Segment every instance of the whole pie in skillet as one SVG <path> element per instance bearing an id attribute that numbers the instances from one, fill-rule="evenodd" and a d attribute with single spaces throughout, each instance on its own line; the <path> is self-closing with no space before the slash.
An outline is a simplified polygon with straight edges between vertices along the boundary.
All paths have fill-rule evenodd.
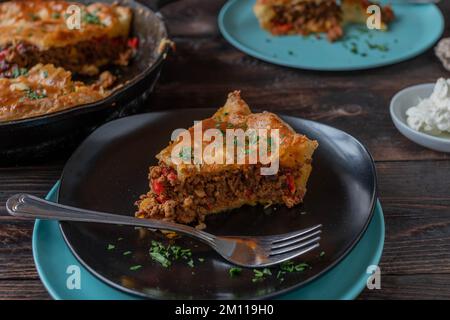
<path id="1" fill-rule="evenodd" d="M 21 68 L 30 68 L 38 63 L 52 64 L 78 74 L 91 75 L 98 74 L 100 67 L 110 64 L 126 65 L 132 54 L 128 37 L 132 18 L 132 9 L 115 4 L 97 3 L 86 5 L 80 3 L 57 0 L 18 0 L 0 2 L 0 75 L 10 77 Z"/>
<path id="2" fill-rule="evenodd" d="M 47 114 L 67 109 L 79 105 L 91 103 L 104 98 L 110 94 L 109 87 L 115 82 L 115 77 L 108 71 L 103 72 L 95 83 L 88 85 L 82 82 L 73 80 L 71 72 L 67 71 L 62 68 L 57 68 L 50 64 L 47 65 L 37 64 L 27 72 L 14 78 L 0 78 L 0 122 L 7 121 L 18 120 Z"/>

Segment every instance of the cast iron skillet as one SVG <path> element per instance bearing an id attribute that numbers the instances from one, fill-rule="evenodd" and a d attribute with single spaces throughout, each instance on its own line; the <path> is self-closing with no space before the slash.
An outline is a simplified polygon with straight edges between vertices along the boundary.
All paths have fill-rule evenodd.
<path id="1" fill-rule="evenodd" d="M 129 66 L 119 69 L 121 75 L 119 81 L 125 85 L 117 90 L 110 96 L 94 103 L 82 105 L 66 110 L 46 115 L 21 120 L 6 122 L 0 122 L 0 163 L 20 161 L 26 158 L 34 158 L 38 156 L 55 150 L 72 141 L 76 143 L 99 125 L 109 120 L 134 112 L 139 108 L 140 104 L 151 92 L 159 76 L 162 65 L 169 50 L 168 46 L 162 53 L 158 52 L 158 45 L 163 38 L 167 38 L 167 30 L 160 14 L 154 12 L 169 1 L 145 0 L 146 6 L 133 0 L 119 0 L 118 2 L 133 9 L 133 18 L 131 36 L 139 37 L 139 46 L 137 56 L 130 62 Z M 82 3 L 101 2 L 113 2 L 104 0 L 76 0 Z M 152 7 L 155 11 L 151 10 L 148 6 Z"/>
<path id="2" fill-rule="evenodd" d="M 278 268 L 272 268 L 273 275 L 260 282 L 252 282 L 253 270 L 247 268 L 238 277 L 230 278 L 228 269 L 233 267 L 207 246 L 186 237 L 175 240 L 175 244 L 192 250 L 195 267 L 191 269 L 183 259 L 166 268 L 151 260 L 148 252 L 152 240 L 158 240 L 168 244 L 167 240 L 159 233 L 131 227 L 80 223 L 60 223 L 65 240 L 77 258 L 94 274 L 107 283 L 119 289 L 145 297 L 163 299 L 240 299 L 267 298 L 297 288 L 322 274 L 339 262 L 357 243 L 371 219 L 376 199 L 376 175 L 373 161 L 367 150 L 353 137 L 341 131 L 319 123 L 284 115 L 284 120 L 298 132 L 303 133 L 319 142 L 319 147 L 313 156 L 313 169 L 304 204 L 290 209 L 282 206 L 265 210 L 261 207 L 247 207 L 207 217 L 207 231 L 221 235 L 267 235 L 285 233 L 321 223 L 323 227 L 321 248 L 302 257 L 297 262 L 306 261 L 311 267 L 302 272 L 286 274 L 283 281 L 277 278 Z M 59 202 L 79 207 L 125 215 L 133 215 L 136 209 L 133 203 L 142 194 L 148 191 L 148 166 L 156 164 L 155 155 L 168 144 L 172 131 L 177 128 L 185 128 L 193 125 L 193 121 L 211 116 L 215 110 L 209 109 L 185 110 L 158 112 L 133 116 L 113 121 L 101 127 L 88 137 L 76 151 L 65 166 L 59 191 Z M 138 265 L 143 267 L 134 271 L 129 269 Z M 128 250 L 133 253 L 124 255 Z"/>

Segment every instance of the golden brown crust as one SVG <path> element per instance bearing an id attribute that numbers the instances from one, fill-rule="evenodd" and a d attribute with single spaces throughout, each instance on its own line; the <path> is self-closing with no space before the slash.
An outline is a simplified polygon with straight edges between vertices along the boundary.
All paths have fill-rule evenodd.
<path id="1" fill-rule="evenodd" d="M 341 6 L 343 13 L 343 24 L 358 23 L 365 24 L 368 18 L 371 14 L 367 12 L 367 8 L 374 3 L 367 0 L 342 0 Z M 392 9 L 389 5 L 385 6 L 381 7 L 381 30 L 388 30 L 388 24 L 396 18 Z"/>
<path id="2" fill-rule="evenodd" d="M 124 37 L 128 37 L 132 13 L 130 8 L 102 3 L 96 3 L 86 6 L 78 3 L 55 0 L 48 1 L 42 0 L 18 0 L 16 1 L 9 1 L 0 3 L 0 47 L 5 45 L 22 41 L 34 45 L 43 50 L 53 47 L 61 47 L 96 38 L 109 37 L 107 38 Z M 78 31 L 77 29 L 70 30 L 66 24 L 66 9 L 73 4 L 78 6 L 82 9 L 81 27 Z"/>
<path id="3" fill-rule="evenodd" d="M 248 162 L 227 164 L 221 163 L 195 163 L 195 158 L 191 157 L 190 149 L 187 163 L 179 163 L 174 161 L 180 146 L 185 145 L 183 139 L 189 139 L 188 135 L 172 143 L 158 154 L 159 164 L 149 168 L 149 192 L 141 197 L 136 203 L 138 210 L 135 215 L 140 218 L 162 219 L 182 223 L 203 223 L 206 215 L 236 208 L 246 205 L 261 205 L 283 204 L 290 208 L 303 201 L 306 190 L 306 184 L 312 169 L 312 154 L 319 144 L 298 133 L 277 116 L 268 112 L 252 113 L 245 101 L 241 99 L 239 90 L 228 94 L 227 102 L 211 117 L 198 122 L 189 129 L 191 146 L 196 143 L 202 143 L 204 151 L 212 141 L 194 141 L 195 129 L 201 129 L 202 137 L 207 129 L 216 129 L 217 135 L 214 140 L 219 139 L 216 151 L 224 159 L 227 152 L 226 140 L 220 142 L 220 137 L 228 136 L 231 129 L 241 129 L 250 135 L 251 129 L 279 130 L 280 141 L 275 136 L 270 146 L 278 145 L 277 152 L 271 153 L 271 161 L 279 161 L 279 167 L 269 175 L 263 174 L 261 170 L 265 165 L 259 162 Z M 231 142 L 233 146 L 245 146 L 245 151 L 251 151 L 258 155 L 259 150 L 250 150 L 249 146 L 258 145 L 264 138 L 264 132 L 259 132 L 256 145 L 249 138 L 244 145 L 243 140 Z M 250 158 L 250 153 L 239 151 L 246 156 L 246 161 Z"/>
<path id="4" fill-rule="evenodd" d="M 240 91 L 234 91 L 228 95 L 228 98 L 224 106 L 219 109 L 212 117 L 201 121 L 203 133 L 206 129 L 217 128 L 223 130 L 236 128 L 249 129 L 279 129 L 280 142 L 279 151 L 279 163 L 280 167 L 294 168 L 302 164 L 308 165 L 311 161 L 312 154 L 317 147 L 318 143 L 309 139 L 305 136 L 297 133 L 286 123 L 276 115 L 270 112 L 252 113 L 248 105 L 240 96 Z M 158 160 L 166 165 L 175 169 L 180 178 L 203 173 L 217 172 L 221 171 L 232 170 L 242 166 L 246 166 L 249 164 L 203 164 L 199 165 L 182 163 L 177 165 L 173 163 L 171 157 L 172 149 L 182 140 L 171 144 L 160 152 L 157 156 Z M 192 139 L 194 139 L 194 126 L 189 129 Z M 211 142 L 203 141 L 203 148 Z"/>
<path id="5" fill-rule="evenodd" d="M 0 78 L 0 121 L 9 121 L 32 117 L 46 114 L 67 109 L 78 105 L 90 103 L 104 98 L 109 94 L 103 87 L 97 83 L 92 86 L 88 86 L 81 82 L 72 81 L 72 73 L 61 68 L 56 68 L 52 65 L 46 65 L 38 64 L 25 74 L 12 79 Z M 101 80 L 105 80 L 105 84 L 111 84 L 111 75 L 105 74 Z"/>

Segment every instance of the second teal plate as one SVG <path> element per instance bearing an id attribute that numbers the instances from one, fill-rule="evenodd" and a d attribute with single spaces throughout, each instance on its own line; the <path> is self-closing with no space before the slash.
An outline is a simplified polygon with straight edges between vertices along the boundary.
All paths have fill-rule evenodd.
<path id="1" fill-rule="evenodd" d="M 396 63 L 416 56 L 428 49 L 440 38 L 444 29 L 444 20 L 442 14 L 436 5 L 393 5 L 393 9 L 396 15 L 396 20 L 392 23 L 388 32 L 367 29 L 364 25 L 352 25 L 347 27 L 345 36 L 342 40 L 331 43 L 323 36 L 319 40 L 314 36 L 304 37 L 295 35 L 274 37 L 261 28 L 252 10 L 255 0 L 230 0 L 224 6 L 219 15 L 219 27 L 225 39 L 238 49 L 254 57 L 276 64 L 303 69 L 336 71 L 341 70 L 352 70 L 372 68 Z"/>

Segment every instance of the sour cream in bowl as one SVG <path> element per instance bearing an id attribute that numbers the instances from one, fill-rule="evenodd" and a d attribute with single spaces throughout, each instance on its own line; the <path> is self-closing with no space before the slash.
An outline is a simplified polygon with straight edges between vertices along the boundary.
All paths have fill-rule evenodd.
<path id="1" fill-rule="evenodd" d="M 450 152 L 450 79 L 448 80 L 441 78 L 435 83 L 422 84 L 406 88 L 397 93 L 391 100 L 390 111 L 391 117 L 396 127 L 404 136 L 420 145 L 437 151 L 446 152 Z"/>

